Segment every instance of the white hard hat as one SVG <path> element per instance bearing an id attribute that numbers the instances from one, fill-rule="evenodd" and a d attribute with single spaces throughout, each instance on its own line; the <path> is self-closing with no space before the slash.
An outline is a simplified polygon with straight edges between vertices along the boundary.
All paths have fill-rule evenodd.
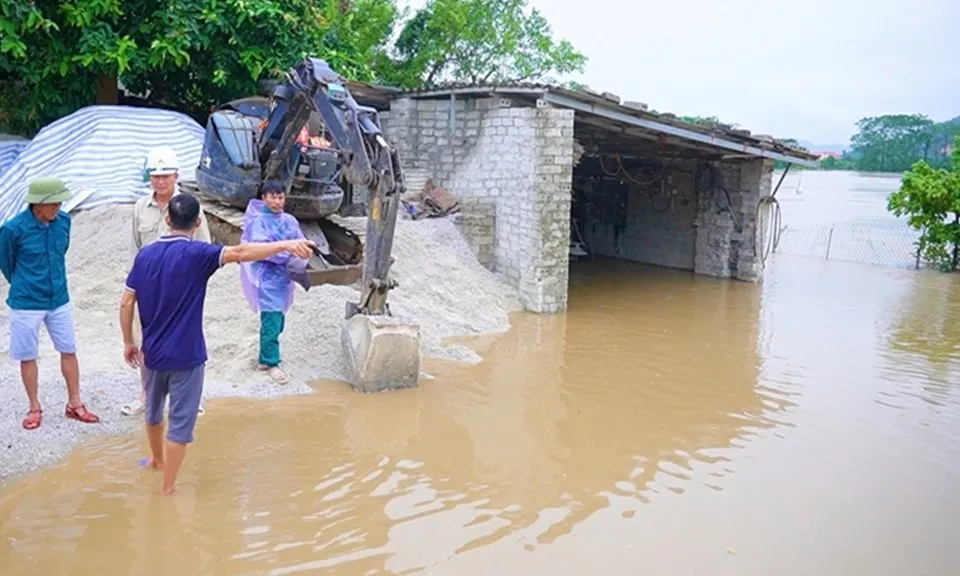
<path id="1" fill-rule="evenodd" d="M 173 174 L 177 173 L 179 169 L 177 157 L 175 151 L 171 148 L 167 146 L 159 146 L 152 149 L 147 156 L 145 168 L 147 175 L 160 175 Z"/>

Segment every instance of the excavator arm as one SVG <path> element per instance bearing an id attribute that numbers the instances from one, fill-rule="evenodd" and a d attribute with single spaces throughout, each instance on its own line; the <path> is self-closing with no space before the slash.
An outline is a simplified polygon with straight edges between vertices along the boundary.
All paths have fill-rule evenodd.
<path id="1" fill-rule="evenodd" d="M 338 153 L 343 175 L 352 185 L 366 187 L 369 192 L 369 206 L 364 251 L 360 302 L 347 304 L 347 319 L 358 313 L 366 315 L 390 315 L 386 295 L 397 283 L 388 277 L 398 208 L 404 189 L 397 150 L 383 137 L 376 109 L 358 105 L 347 88 L 345 80 L 332 70 L 324 60 L 306 57 L 287 73 L 287 82 L 277 86 L 274 91 L 268 118 L 259 139 L 259 152 L 264 180 L 275 178 L 287 180 L 299 154 L 297 137 L 308 121 L 311 112 L 316 112 L 323 121 L 325 129 Z"/>
<path id="2" fill-rule="evenodd" d="M 316 255 L 306 270 L 311 285 L 348 285 L 361 281 L 359 302 L 346 302 L 346 322 L 342 325 L 341 340 L 354 389 L 370 392 L 416 386 L 420 372 L 420 334 L 418 322 L 392 314 L 387 303 L 388 292 L 398 285 L 389 276 L 398 208 L 404 187 L 397 150 L 384 139 L 376 109 L 360 106 L 349 93 L 345 81 L 321 59 L 306 57 L 288 71 L 286 81 L 278 83 L 269 99 L 251 97 L 233 101 L 210 113 L 195 184 L 180 183 L 206 200 L 205 209 L 226 242 L 238 241 L 243 227 L 243 214 L 265 180 L 281 180 L 288 188 L 286 210 L 299 220 L 302 233 L 317 243 Z M 344 199 L 339 183 L 342 176 L 356 188 L 363 187 L 369 190 L 368 217 L 363 245 L 355 232 L 331 220 Z M 319 116 L 332 147 L 303 146 L 299 136 L 313 115 Z M 324 346 L 332 344 L 323 339 L 313 344 Z"/>
<path id="3" fill-rule="evenodd" d="M 258 151 L 263 180 L 277 178 L 289 182 L 299 163 L 298 137 L 313 111 L 318 114 L 337 152 L 341 173 L 352 185 L 366 187 L 370 193 L 362 266 L 360 302 L 346 302 L 346 323 L 341 335 L 354 389 L 370 392 L 415 386 L 419 378 L 420 354 L 420 331 L 416 321 L 392 316 L 387 303 L 388 292 L 398 284 L 388 276 L 392 260 L 391 255 L 399 204 L 404 188 L 397 150 L 383 137 L 376 109 L 359 106 L 346 87 L 346 82 L 322 60 L 307 56 L 287 73 L 287 82 L 275 87 L 266 123 L 258 139 Z"/>

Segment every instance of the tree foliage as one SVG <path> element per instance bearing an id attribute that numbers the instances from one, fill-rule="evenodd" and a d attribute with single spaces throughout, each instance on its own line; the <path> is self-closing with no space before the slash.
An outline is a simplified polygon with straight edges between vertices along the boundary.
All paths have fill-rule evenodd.
<path id="1" fill-rule="evenodd" d="M 862 118 L 857 124 L 858 131 L 851 140 L 852 156 L 856 158 L 858 168 L 865 171 L 896 172 L 906 170 L 918 159 L 923 159 L 938 165 L 948 158 L 941 150 L 949 141 L 942 138 L 942 133 L 947 126 L 937 124 L 926 116 L 917 114 L 911 115 L 898 114 Z"/>
<path id="2" fill-rule="evenodd" d="M 581 71 L 587 59 L 565 40 L 554 41 L 549 23 L 536 9 L 527 9 L 526 0 L 431 0 L 404 24 L 395 45 L 397 64 L 389 80 L 398 85 L 409 87 L 455 81 L 474 83 L 539 80 L 550 74 L 562 74 Z"/>
<path id="3" fill-rule="evenodd" d="M 941 168 L 950 166 L 950 150 L 953 139 L 960 134 L 960 117 L 945 122 L 937 123 L 924 115 L 916 114 L 908 115 L 898 114 L 862 118 L 856 125 L 858 131 L 851 139 L 850 148 L 839 158 L 824 158 L 819 167 L 824 170 L 849 170 L 879 172 L 905 172 L 918 160 L 923 159 L 932 167 Z"/>
<path id="4" fill-rule="evenodd" d="M 28 136 L 51 121 L 95 101 L 98 82 L 119 82 L 132 93 L 144 96 L 150 104 L 176 108 L 201 119 L 212 105 L 258 92 L 258 81 L 277 76 L 307 54 L 323 58 L 342 75 L 352 80 L 391 83 L 409 87 L 445 80 L 494 81 L 539 79 L 550 73 L 562 74 L 582 69 L 586 59 L 567 42 L 553 40 L 548 22 L 535 10 L 527 10 L 525 0 L 433 0 L 406 21 L 394 0 L 5 0 L 0 3 L 0 128 Z M 389 43 L 402 23 L 402 29 L 395 45 Z"/>
<path id="5" fill-rule="evenodd" d="M 900 189 L 888 198 L 888 210 L 898 216 L 906 216 L 910 226 L 921 232 L 918 246 L 923 259 L 945 271 L 956 271 L 960 265 L 960 135 L 954 141 L 950 168 L 936 168 L 925 160 L 919 160 L 903 175 Z"/>
<path id="6" fill-rule="evenodd" d="M 9 129 L 29 133 L 48 122 L 93 101 L 99 77 L 116 78 L 133 93 L 148 95 L 149 100 L 200 115 L 211 105 L 256 91 L 258 79 L 278 74 L 308 53 L 321 54 L 342 74 L 362 80 L 372 80 L 374 53 L 385 45 L 398 11 L 392 0 L 319 0 L 30 0 L 4 0 L 0 14 L 0 109 L 7 111 Z"/>

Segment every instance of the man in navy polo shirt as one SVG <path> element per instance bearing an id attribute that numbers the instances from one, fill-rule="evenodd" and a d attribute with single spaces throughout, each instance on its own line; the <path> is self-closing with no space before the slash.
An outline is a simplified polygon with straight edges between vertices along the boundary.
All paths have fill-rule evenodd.
<path id="1" fill-rule="evenodd" d="M 299 258 L 310 258 L 314 244 L 310 241 L 300 240 L 265 243 L 246 243 L 236 246 L 225 246 L 192 240 L 193 235 L 200 225 L 200 205 L 196 198 L 182 193 L 171 198 L 165 218 L 171 232 L 140 250 L 128 275 L 120 307 L 120 319 L 127 363 L 134 367 L 140 367 L 140 352 L 133 338 L 133 306 L 139 309 L 142 331 L 143 361 L 147 399 L 145 414 L 146 432 L 152 455 L 150 466 L 163 472 L 162 494 L 171 494 L 188 445 L 192 441 L 202 392 L 207 354 L 202 326 L 203 310 L 208 280 L 226 263 L 258 261 L 286 251 Z M 170 399 L 166 450 L 163 444 L 163 407 L 168 394 Z"/>

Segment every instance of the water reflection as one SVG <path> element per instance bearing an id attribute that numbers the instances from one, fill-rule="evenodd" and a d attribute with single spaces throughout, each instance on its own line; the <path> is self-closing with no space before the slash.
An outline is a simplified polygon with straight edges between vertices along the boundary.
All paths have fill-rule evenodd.
<path id="1" fill-rule="evenodd" d="M 33 477 L 9 491 L 0 505 L 4 537 L 11 540 L 0 551 L 3 564 L 59 573 L 82 559 L 91 573 L 320 573 L 399 573 L 432 567 L 491 545 L 532 551 L 549 545 L 616 502 L 616 516 L 627 522 L 644 502 L 684 493 L 692 484 L 720 490 L 733 467 L 732 452 L 760 430 L 774 425 L 771 414 L 784 400 L 756 390 L 759 287 L 622 263 L 597 261 L 574 269 L 569 314 L 562 316 L 517 315 L 510 333 L 468 341 L 487 360 L 475 366 L 428 361 L 432 379 L 417 389 L 382 395 L 357 395 L 337 383 L 318 383 L 316 396 L 259 402 L 224 400 L 204 419 L 177 497 L 165 501 L 150 494 L 155 485 L 149 472 L 135 469 L 140 439 L 112 439 L 81 451 L 61 467 Z"/>
<path id="2" fill-rule="evenodd" d="M 910 297 L 905 300 L 902 310 L 890 333 L 890 346 L 896 351 L 921 355 L 932 364 L 943 366 L 957 361 L 960 357 L 960 285 L 954 276 L 931 271 L 922 271 L 917 274 L 918 278 L 913 284 Z"/>
<path id="3" fill-rule="evenodd" d="M 138 437 L 112 438 L 84 448 L 62 465 L 0 491 L 0 573 L 183 574 L 563 574 L 872 575 L 951 574 L 960 561 L 956 540 L 960 500 L 951 495 L 960 473 L 960 402 L 954 391 L 958 364 L 960 289 L 954 276 L 779 256 L 771 263 L 763 286 L 693 277 L 685 273 L 607 261 L 586 262 L 573 268 L 569 314 L 558 316 L 517 315 L 510 333 L 467 341 L 487 360 L 475 366 L 429 361 L 425 368 L 435 377 L 416 389 L 380 395 L 357 395 L 339 383 L 317 382 L 314 396 L 267 401 L 219 400 L 203 420 L 176 498 L 155 498 L 156 477 L 135 464 L 146 448 Z"/>
<path id="4" fill-rule="evenodd" d="M 917 392 L 923 400 L 935 406 L 943 406 L 951 396 L 957 393 L 956 384 L 960 375 L 960 299 L 960 285 L 954 276 L 931 271 L 921 271 L 912 285 L 909 296 L 898 309 L 889 326 L 888 348 L 884 356 L 890 371 L 909 372 L 917 379 L 922 379 L 923 383 Z"/>

